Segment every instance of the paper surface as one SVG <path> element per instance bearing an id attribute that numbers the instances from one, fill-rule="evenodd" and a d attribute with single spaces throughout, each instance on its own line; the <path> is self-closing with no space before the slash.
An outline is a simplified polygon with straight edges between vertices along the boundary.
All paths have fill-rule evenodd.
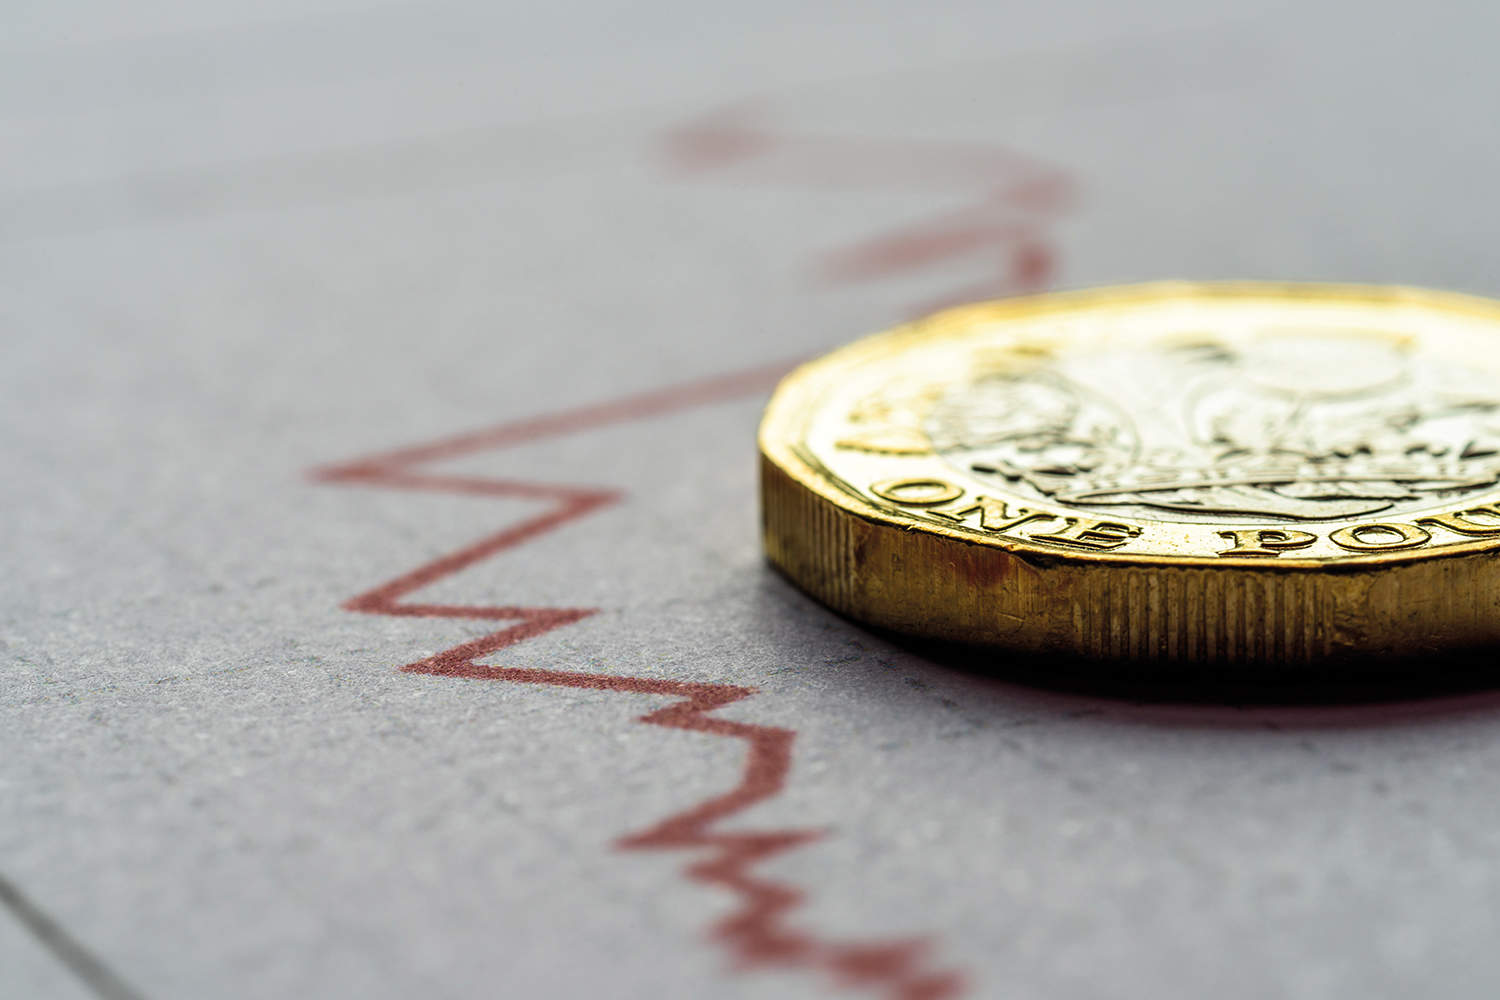
<path id="1" fill-rule="evenodd" d="M 1 580 L 0 997 L 491 997 L 1490 997 L 1498 987 L 1500 702 L 1484 694 L 1370 707 L 1284 709 L 1147 705 L 1006 684 L 927 660 L 820 609 L 767 569 L 757 547 L 753 433 L 766 393 L 788 364 L 950 301 L 1167 276 L 1400 282 L 1500 295 L 1492 8 L 1331 5 L 803 5 L 183 4 L 32 8 L 12 17 L 0 70 L 7 154 L 0 169 L 6 572 Z"/>

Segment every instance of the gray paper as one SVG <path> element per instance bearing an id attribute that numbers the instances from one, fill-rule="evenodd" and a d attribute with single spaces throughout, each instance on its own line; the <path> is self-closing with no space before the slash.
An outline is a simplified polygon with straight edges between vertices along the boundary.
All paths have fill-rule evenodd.
<path id="1" fill-rule="evenodd" d="M 0 996 L 22 998 L 796 997 L 1303 998 L 1492 997 L 1500 987 L 1499 707 L 1486 693 L 1363 707 L 1212 707 L 1063 693 L 974 675 L 876 636 L 813 605 L 765 566 L 758 547 L 753 433 L 767 392 L 786 365 L 948 302 L 1034 290 L 1167 277 L 1389 281 L 1500 295 L 1492 5 L 936 4 L 206 4 L 155 2 L 12 11 L 0 65 L 0 307 L 4 318 L 0 750 Z"/>

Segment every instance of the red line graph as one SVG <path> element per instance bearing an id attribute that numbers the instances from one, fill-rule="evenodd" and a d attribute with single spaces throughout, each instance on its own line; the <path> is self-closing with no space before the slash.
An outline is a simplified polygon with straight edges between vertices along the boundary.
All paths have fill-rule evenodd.
<path id="1" fill-rule="evenodd" d="M 964 979 L 956 972 L 929 969 L 930 944 L 923 940 L 840 941 L 793 924 L 790 917 L 806 896 L 800 888 L 756 873 L 760 863 L 819 838 L 814 828 L 725 833 L 717 824 L 781 793 L 790 772 L 795 732 L 786 728 L 717 718 L 716 710 L 751 697 L 755 689 L 733 685 L 500 666 L 478 661 L 515 644 L 580 621 L 598 611 L 588 607 L 431 604 L 409 599 L 425 587 L 622 500 L 616 489 L 422 472 L 431 463 L 663 415 L 765 390 L 790 366 L 781 364 L 706 379 L 614 401 L 523 420 L 313 470 L 316 481 L 396 489 L 529 500 L 543 504 L 541 511 L 346 600 L 344 608 L 365 614 L 506 621 L 505 627 L 401 668 L 411 673 L 668 697 L 672 702 L 640 718 L 643 723 L 741 741 L 747 747 L 743 772 L 736 786 L 616 841 L 621 850 L 693 851 L 699 856 L 683 871 L 688 879 L 732 892 L 739 904 L 713 931 L 741 969 L 773 967 L 821 970 L 837 985 L 878 991 L 890 1000 L 947 1000 L 964 991 Z M 891 231 L 823 255 L 812 271 L 819 284 L 877 281 L 977 253 L 998 253 L 995 277 L 957 294 L 962 300 L 1036 290 L 1048 283 L 1055 260 L 1043 228 L 1068 198 L 1070 183 L 1060 171 L 1013 152 L 982 146 L 778 135 L 731 113 L 696 122 L 666 138 L 675 165 L 695 177 L 711 170 L 762 184 L 922 187 L 977 195 L 971 208 Z M 923 305 L 922 312 L 956 299 Z"/>
<path id="2" fill-rule="evenodd" d="M 535 500 L 546 504 L 539 513 L 402 574 L 347 601 L 347 610 L 375 614 L 510 621 L 514 624 L 400 668 L 405 672 L 670 697 L 675 701 L 641 718 L 643 723 L 743 741 L 748 748 L 741 780 L 731 789 L 617 841 L 624 850 L 694 850 L 708 854 L 685 869 L 688 879 L 729 890 L 739 898 L 738 909 L 714 929 L 741 967 L 772 966 L 823 969 L 842 985 L 879 989 L 894 1000 L 940 1000 L 959 994 L 962 980 L 954 973 L 926 971 L 924 941 L 837 942 L 789 925 L 785 919 L 805 896 L 797 887 L 755 874 L 756 864 L 817 838 L 820 831 L 787 829 L 748 833 L 716 831 L 715 824 L 779 794 L 789 776 L 794 732 L 786 728 L 718 719 L 710 713 L 755 693 L 741 686 L 509 667 L 476 662 L 482 657 L 592 615 L 594 608 L 431 604 L 405 601 L 411 593 L 622 499 L 618 491 L 515 480 L 452 476 L 414 471 L 428 463 L 669 413 L 766 389 L 789 366 L 778 365 L 695 382 L 609 403 L 521 421 L 314 470 L 313 477 L 322 482 Z"/>

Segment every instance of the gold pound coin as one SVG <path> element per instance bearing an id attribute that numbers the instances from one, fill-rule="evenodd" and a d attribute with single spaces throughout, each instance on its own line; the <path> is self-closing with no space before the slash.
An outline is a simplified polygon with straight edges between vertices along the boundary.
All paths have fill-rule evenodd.
<path id="1" fill-rule="evenodd" d="M 1411 655 L 1500 640 L 1500 302 L 1415 289 L 1265 284 L 1170 283 L 1005 300 L 953 309 L 848 346 L 787 376 L 767 408 L 759 435 L 765 548 L 771 561 L 807 593 L 854 619 L 910 634 L 1025 650 L 1116 659 L 1289 665 L 1375 654 Z"/>

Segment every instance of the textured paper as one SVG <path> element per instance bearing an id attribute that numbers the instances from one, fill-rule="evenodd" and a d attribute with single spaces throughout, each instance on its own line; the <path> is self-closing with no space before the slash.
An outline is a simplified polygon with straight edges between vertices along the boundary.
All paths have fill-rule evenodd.
<path id="1" fill-rule="evenodd" d="M 757 548 L 753 432 L 764 396 L 786 365 L 949 301 L 1166 276 L 1401 282 L 1500 295 L 1493 9 L 1488 5 L 921 4 L 195 4 L 157 3 L 32 7 L 10 17 L 0 65 L 0 262 L 4 683 L 0 687 L 0 996 L 21 998 L 800 997 L 1304 998 L 1489 997 L 1500 987 L 1497 700 L 1484 693 L 1374 705 L 1279 708 L 1163 704 L 1065 693 L 973 675 L 892 644 L 816 607 L 767 569 Z"/>

